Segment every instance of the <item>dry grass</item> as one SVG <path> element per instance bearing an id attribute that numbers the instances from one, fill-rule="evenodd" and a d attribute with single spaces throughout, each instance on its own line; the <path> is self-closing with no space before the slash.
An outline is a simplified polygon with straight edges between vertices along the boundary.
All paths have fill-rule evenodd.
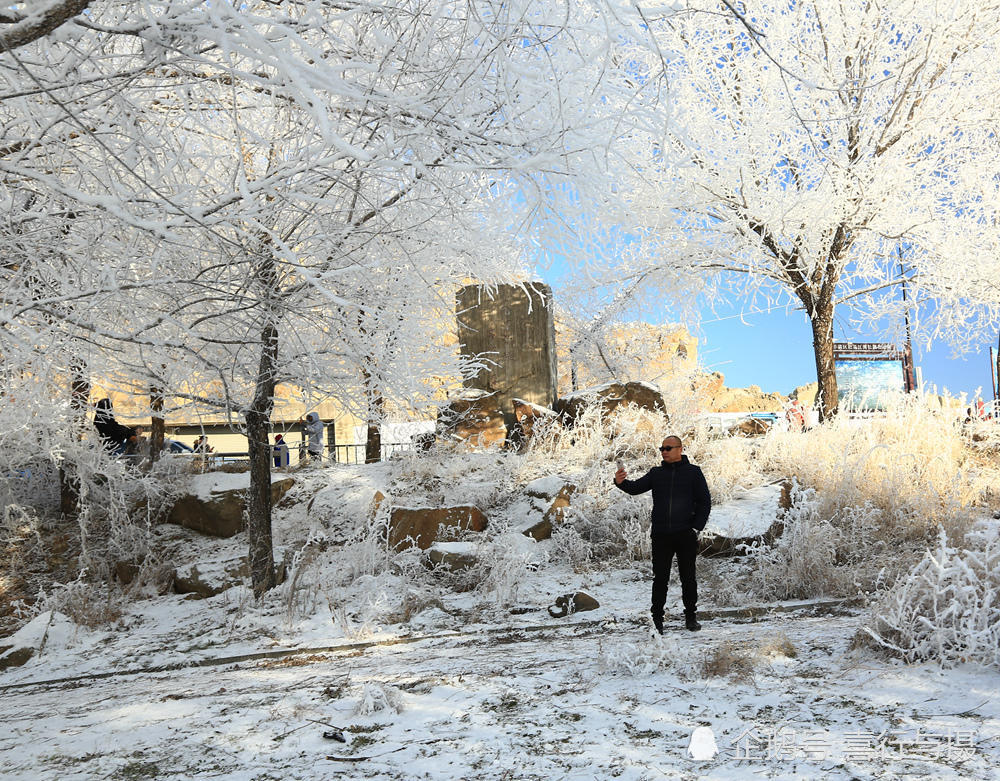
<path id="1" fill-rule="evenodd" d="M 780 632 L 775 635 L 758 649 L 758 655 L 762 657 L 776 658 L 774 657 L 797 658 L 797 651 L 794 645 L 788 636 L 784 632 Z"/>
<path id="2" fill-rule="evenodd" d="M 702 661 L 701 668 L 702 675 L 708 677 L 747 678 L 752 680 L 754 675 L 755 660 L 753 652 L 727 639 L 706 654 Z"/>

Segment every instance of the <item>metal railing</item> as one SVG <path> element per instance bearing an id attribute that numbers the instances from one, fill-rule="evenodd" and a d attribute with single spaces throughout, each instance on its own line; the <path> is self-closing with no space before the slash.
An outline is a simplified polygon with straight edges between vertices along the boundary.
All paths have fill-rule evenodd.
<path id="1" fill-rule="evenodd" d="M 338 444 L 326 446 L 325 459 L 333 463 L 354 464 L 365 463 L 366 444 Z M 249 463 L 249 453 L 245 451 L 236 452 L 220 452 L 202 453 L 188 452 L 172 454 L 181 457 L 200 460 L 210 467 L 224 464 Z M 398 453 L 415 451 L 414 442 L 405 443 L 382 443 L 381 448 L 381 460 L 385 460 Z M 305 460 L 304 454 L 306 449 L 304 445 L 288 445 L 293 462 L 301 462 Z"/>
<path id="2" fill-rule="evenodd" d="M 365 463 L 366 444 L 338 444 L 328 446 L 329 458 L 333 463 Z M 405 452 L 411 452 L 415 450 L 414 442 L 406 443 L 382 443 L 381 448 L 381 460 L 385 460 L 395 454 Z"/>

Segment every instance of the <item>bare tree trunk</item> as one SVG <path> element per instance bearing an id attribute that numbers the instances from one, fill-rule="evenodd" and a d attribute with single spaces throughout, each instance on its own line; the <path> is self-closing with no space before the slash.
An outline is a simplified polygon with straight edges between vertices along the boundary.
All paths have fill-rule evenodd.
<path id="1" fill-rule="evenodd" d="M 834 363 L 833 332 L 834 306 L 830 296 L 822 295 L 810 317 L 813 336 L 813 345 L 817 374 L 820 421 L 825 421 L 834 417 L 839 409 L 837 381 Z"/>
<path id="2" fill-rule="evenodd" d="M 269 431 L 276 380 L 278 349 L 278 332 L 274 322 L 269 322 L 263 330 L 260 362 L 254 396 L 246 416 L 250 471 L 250 483 L 246 505 L 246 527 L 249 545 L 249 556 L 252 586 L 255 594 L 259 596 L 276 585 L 273 555 L 271 517 L 271 452 L 269 442 Z"/>
<path id="3" fill-rule="evenodd" d="M 366 395 L 368 399 L 367 411 L 367 430 L 365 454 L 365 463 L 378 463 L 381 459 L 381 439 L 380 424 L 383 417 L 384 399 L 378 390 L 369 386 L 371 378 L 366 372 Z"/>
<path id="4" fill-rule="evenodd" d="M 165 423 L 162 413 L 164 405 L 163 389 L 155 386 L 150 386 L 150 400 L 152 413 L 151 422 L 150 447 L 149 459 L 151 464 L 157 461 L 163 449 L 165 436 Z"/>
<path id="5" fill-rule="evenodd" d="M 72 424 L 75 430 L 74 437 L 78 442 L 82 437 L 86 421 L 87 404 L 91 389 L 85 362 L 81 360 L 73 360 L 70 365 L 71 386 L 70 391 L 70 406 L 72 413 Z M 63 515 L 69 517 L 77 515 L 79 511 L 80 485 L 75 465 L 68 464 L 64 460 L 59 469 L 60 495 L 60 508 Z"/>

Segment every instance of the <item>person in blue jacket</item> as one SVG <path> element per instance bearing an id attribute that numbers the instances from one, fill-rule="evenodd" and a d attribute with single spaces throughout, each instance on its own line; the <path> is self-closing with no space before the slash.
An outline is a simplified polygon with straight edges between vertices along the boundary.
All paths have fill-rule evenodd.
<path id="1" fill-rule="evenodd" d="M 633 496 L 652 491 L 651 538 L 653 576 L 651 614 L 657 632 L 663 633 L 664 609 L 672 560 L 676 556 L 682 591 L 686 629 L 694 631 L 701 629 L 696 612 L 698 599 L 695 564 L 698 551 L 698 534 L 706 525 L 711 509 L 711 496 L 702 470 L 687 459 L 679 436 L 667 436 L 660 447 L 661 463 L 636 480 L 629 480 L 625 469 L 620 464 L 613 481 L 620 490 Z"/>

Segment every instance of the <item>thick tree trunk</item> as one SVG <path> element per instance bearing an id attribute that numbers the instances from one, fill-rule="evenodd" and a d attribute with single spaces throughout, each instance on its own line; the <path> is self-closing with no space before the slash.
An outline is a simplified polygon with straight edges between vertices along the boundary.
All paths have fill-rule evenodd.
<path id="1" fill-rule="evenodd" d="M 365 463 L 378 463 L 381 459 L 381 438 L 380 429 L 378 423 L 374 423 L 369 422 L 367 429 L 365 456 Z"/>
<path id="2" fill-rule="evenodd" d="M 157 461 L 163 449 L 165 436 L 165 423 L 162 413 L 164 405 L 163 389 L 151 385 L 150 390 L 150 400 L 152 413 L 151 422 L 150 447 L 149 459 L 151 464 Z"/>
<path id="3" fill-rule="evenodd" d="M 273 555 L 271 517 L 271 452 L 269 440 L 270 418 L 276 381 L 278 349 L 278 332 L 274 323 L 268 323 L 263 330 L 261 354 L 254 397 L 246 414 L 250 472 L 250 483 L 246 505 L 246 527 L 249 544 L 249 556 L 252 586 L 255 594 L 259 596 L 276 585 Z"/>
<path id="4" fill-rule="evenodd" d="M 77 360 L 70 364 L 70 406 L 72 413 L 72 423 L 74 430 L 74 437 L 78 442 L 82 437 L 86 422 L 87 404 L 91 389 L 85 362 Z M 69 464 L 64 460 L 59 469 L 60 495 L 60 508 L 63 515 L 69 518 L 79 513 L 80 483 L 75 464 Z"/>
<path id="5" fill-rule="evenodd" d="M 366 367 L 362 369 L 364 391 L 366 399 L 366 413 L 367 431 L 365 453 L 365 463 L 378 463 L 381 459 L 381 438 L 380 425 L 383 419 L 384 407 L 384 399 L 378 388 L 372 372 Z"/>
<path id="6" fill-rule="evenodd" d="M 831 419 L 838 412 L 838 394 L 837 381 L 834 363 L 833 339 L 833 326 L 834 306 L 831 300 L 822 300 L 816 305 L 811 317 L 814 354 L 817 372 L 819 412 L 821 422 Z"/>

